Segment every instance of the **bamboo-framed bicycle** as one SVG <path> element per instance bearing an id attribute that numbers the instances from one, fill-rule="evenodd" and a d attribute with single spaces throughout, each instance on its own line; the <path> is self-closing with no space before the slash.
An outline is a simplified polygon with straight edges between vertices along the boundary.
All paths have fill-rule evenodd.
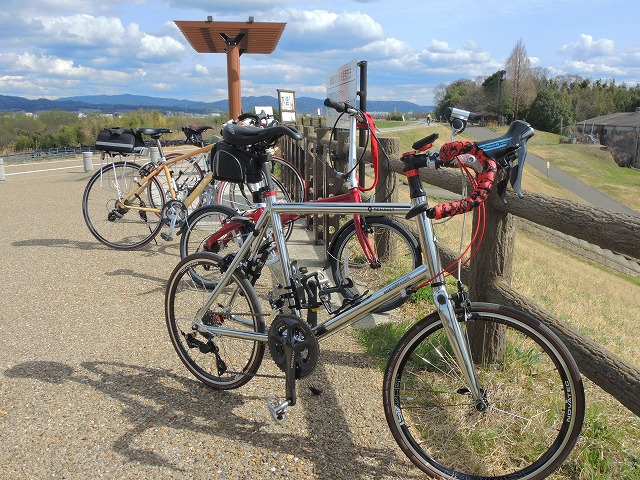
<path id="1" fill-rule="evenodd" d="M 160 235 L 165 241 L 173 240 L 186 223 L 189 213 L 199 206 L 214 204 L 221 199 L 220 190 L 225 183 L 215 182 L 209 165 L 211 152 L 216 143 L 205 145 L 201 140 L 201 132 L 212 127 L 193 127 L 183 130 L 189 141 L 201 143 L 199 147 L 184 153 L 172 153 L 165 155 L 160 139 L 163 134 L 171 133 L 171 129 L 161 128 L 141 127 L 131 134 L 135 136 L 147 135 L 152 138 L 159 152 L 158 161 L 149 161 L 143 164 L 138 163 L 140 151 L 132 145 L 129 149 L 120 145 L 117 138 L 105 143 L 101 153 L 101 167 L 89 180 L 84 192 L 82 202 L 83 217 L 90 231 L 97 240 L 114 249 L 131 250 L 142 247 L 156 238 L 164 225 L 169 231 Z M 284 200 L 291 200 L 286 187 L 278 179 L 274 179 L 276 193 Z M 212 205 L 225 214 L 236 211 L 222 205 Z M 283 159 L 277 159 L 281 165 L 290 165 Z M 297 196 L 301 187 L 297 186 Z"/>

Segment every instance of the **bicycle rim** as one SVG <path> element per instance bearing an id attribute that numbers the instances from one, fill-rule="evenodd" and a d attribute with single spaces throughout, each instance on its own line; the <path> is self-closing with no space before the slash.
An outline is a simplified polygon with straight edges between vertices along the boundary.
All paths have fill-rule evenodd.
<path id="1" fill-rule="evenodd" d="M 400 225 L 388 218 L 365 218 L 364 230 L 368 239 L 376 254 L 380 265 L 373 267 L 367 259 L 356 233 L 355 226 L 352 222 L 332 243 L 329 254 L 331 265 L 331 271 L 335 285 L 344 285 L 349 279 L 355 284 L 346 291 L 353 298 L 368 291 L 373 292 L 408 273 L 421 264 L 420 250 L 414 237 Z M 406 301 L 407 297 L 399 297 L 389 301 L 378 308 L 376 312 L 383 312 L 397 307 Z"/>
<path id="2" fill-rule="evenodd" d="M 146 189 L 138 195 L 129 199 L 128 204 L 131 208 L 117 204 L 121 198 L 139 186 L 143 176 L 140 172 L 140 166 L 132 162 L 114 162 L 105 166 L 95 173 L 86 186 L 83 196 L 82 206 L 84 219 L 91 233 L 102 243 L 112 248 L 126 250 L 130 250 L 142 247 L 152 240 L 158 233 L 162 226 L 159 213 L 139 210 L 139 208 L 156 208 L 160 211 L 164 205 L 164 191 L 156 178 L 151 179 Z"/>
<path id="3" fill-rule="evenodd" d="M 542 479 L 558 468 L 570 453 L 579 435 L 584 415 L 584 391 L 578 370 L 567 350 L 551 332 L 529 316 L 505 307 L 475 304 L 471 310 L 473 318 L 461 325 L 472 340 L 472 349 L 480 386 L 485 392 L 490 407 L 483 413 L 475 409 L 437 314 L 426 317 L 407 332 L 392 354 L 385 373 L 383 402 L 387 421 L 398 444 L 413 463 L 430 475 L 446 478 L 473 479 Z"/>
<path id="4" fill-rule="evenodd" d="M 180 359 L 186 367 L 198 380 L 211 387 L 218 389 L 231 389 L 240 387 L 252 378 L 260 366 L 264 352 L 264 343 L 210 334 L 197 329 L 195 325 L 200 322 L 194 317 L 210 296 L 212 286 L 216 285 L 221 277 L 221 258 L 213 254 L 201 253 L 190 256 L 179 263 L 169 278 L 165 295 L 165 316 L 170 339 Z M 207 312 L 202 320 L 202 324 L 252 332 L 264 333 L 265 329 L 263 317 L 256 294 L 246 278 L 237 272 L 231 273 L 230 284 L 222 290 L 215 303 Z M 194 281 L 193 272 L 197 278 L 206 279 L 206 282 Z"/>

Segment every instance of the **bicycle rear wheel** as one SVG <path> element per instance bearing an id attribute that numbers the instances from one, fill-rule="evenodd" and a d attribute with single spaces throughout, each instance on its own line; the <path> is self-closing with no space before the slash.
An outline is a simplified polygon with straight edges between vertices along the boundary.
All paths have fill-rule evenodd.
<path id="1" fill-rule="evenodd" d="M 418 243 L 413 234 L 396 221 L 385 217 L 361 217 L 362 227 L 369 242 L 376 253 L 380 265 L 372 267 L 366 257 L 357 235 L 355 224 L 351 222 L 335 237 L 329 248 L 329 256 L 331 271 L 335 285 L 344 285 L 350 278 L 354 285 L 346 290 L 347 295 L 353 298 L 368 291 L 373 292 L 393 281 L 410 272 L 422 263 L 422 259 Z M 406 301 L 407 297 L 398 297 L 380 306 L 375 312 L 383 312 L 396 308 Z"/>
<path id="2" fill-rule="evenodd" d="M 144 177 L 138 164 L 133 162 L 122 161 L 109 163 L 103 167 L 91 177 L 84 191 L 82 203 L 83 217 L 91 233 L 102 243 L 112 248 L 126 250 L 138 249 L 150 242 L 158 233 L 162 226 L 160 213 L 164 205 L 164 191 L 156 176 L 150 179 L 144 191 L 128 200 L 126 205 L 119 204 L 123 197 L 140 186 Z M 154 208 L 158 211 L 145 211 L 141 208 Z"/>
<path id="3" fill-rule="evenodd" d="M 384 376 L 383 401 L 386 418 L 394 437 L 403 451 L 415 465 L 428 474 L 440 478 L 488 479 L 543 479 L 559 467 L 574 447 L 582 426 L 585 406 L 584 390 L 579 372 L 568 350 L 554 334 L 537 320 L 517 310 L 491 304 L 472 304 L 470 318 L 463 322 L 463 311 L 458 312 L 461 326 L 469 339 L 480 386 L 486 397 L 488 408 L 483 412 L 476 410 L 437 313 L 429 315 L 413 326 L 401 339 L 390 357 Z"/>
<path id="4" fill-rule="evenodd" d="M 169 278 L 165 293 L 165 317 L 170 339 L 180 359 L 189 371 L 201 382 L 216 389 L 235 389 L 247 383 L 259 369 L 264 353 L 265 343 L 211 334 L 201 326 L 214 326 L 249 332 L 265 333 L 265 326 L 258 298 L 248 280 L 238 271 L 228 273 L 232 278 L 202 319 L 196 318 L 196 314 L 209 298 L 212 289 L 222 277 L 223 261 L 218 255 L 207 253 L 198 253 L 180 261 Z M 193 277 L 207 281 L 194 281 Z"/>

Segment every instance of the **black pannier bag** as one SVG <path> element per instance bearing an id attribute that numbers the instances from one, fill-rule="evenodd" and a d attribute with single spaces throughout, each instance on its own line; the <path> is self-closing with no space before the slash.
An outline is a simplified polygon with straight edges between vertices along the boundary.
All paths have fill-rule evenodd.
<path id="1" fill-rule="evenodd" d="M 262 176 L 256 155 L 240 147 L 235 146 L 221 139 L 215 144 L 210 153 L 210 162 L 213 179 L 235 183 L 257 183 L 262 180 Z"/>
<path id="2" fill-rule="evenodd" d="M 127 129 L 119 127 L 102 129 L 99 133 L 95 144 L 95 148 L 100 151 L 124 154 L 142 154 L 145 147 L 144 142 L 140 133 L 131 129 Z"/>

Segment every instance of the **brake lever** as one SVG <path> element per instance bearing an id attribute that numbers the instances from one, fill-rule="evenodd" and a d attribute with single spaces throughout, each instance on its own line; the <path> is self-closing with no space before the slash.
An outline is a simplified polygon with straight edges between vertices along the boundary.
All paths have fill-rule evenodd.
<path id="1" fill-rule="evenodd" d="M 525 140 L 521 145 L 517 152 L 518 160 L 517 165 L 512 167 L 509 173 L 510 177 L 510 182 L 513 189 L 519 198 L 523 198 L 524 196 L 521 188 L 522 176 L 524 169 L 524 164 L 526 159 L 527 151 L 527 145 Z"/>

